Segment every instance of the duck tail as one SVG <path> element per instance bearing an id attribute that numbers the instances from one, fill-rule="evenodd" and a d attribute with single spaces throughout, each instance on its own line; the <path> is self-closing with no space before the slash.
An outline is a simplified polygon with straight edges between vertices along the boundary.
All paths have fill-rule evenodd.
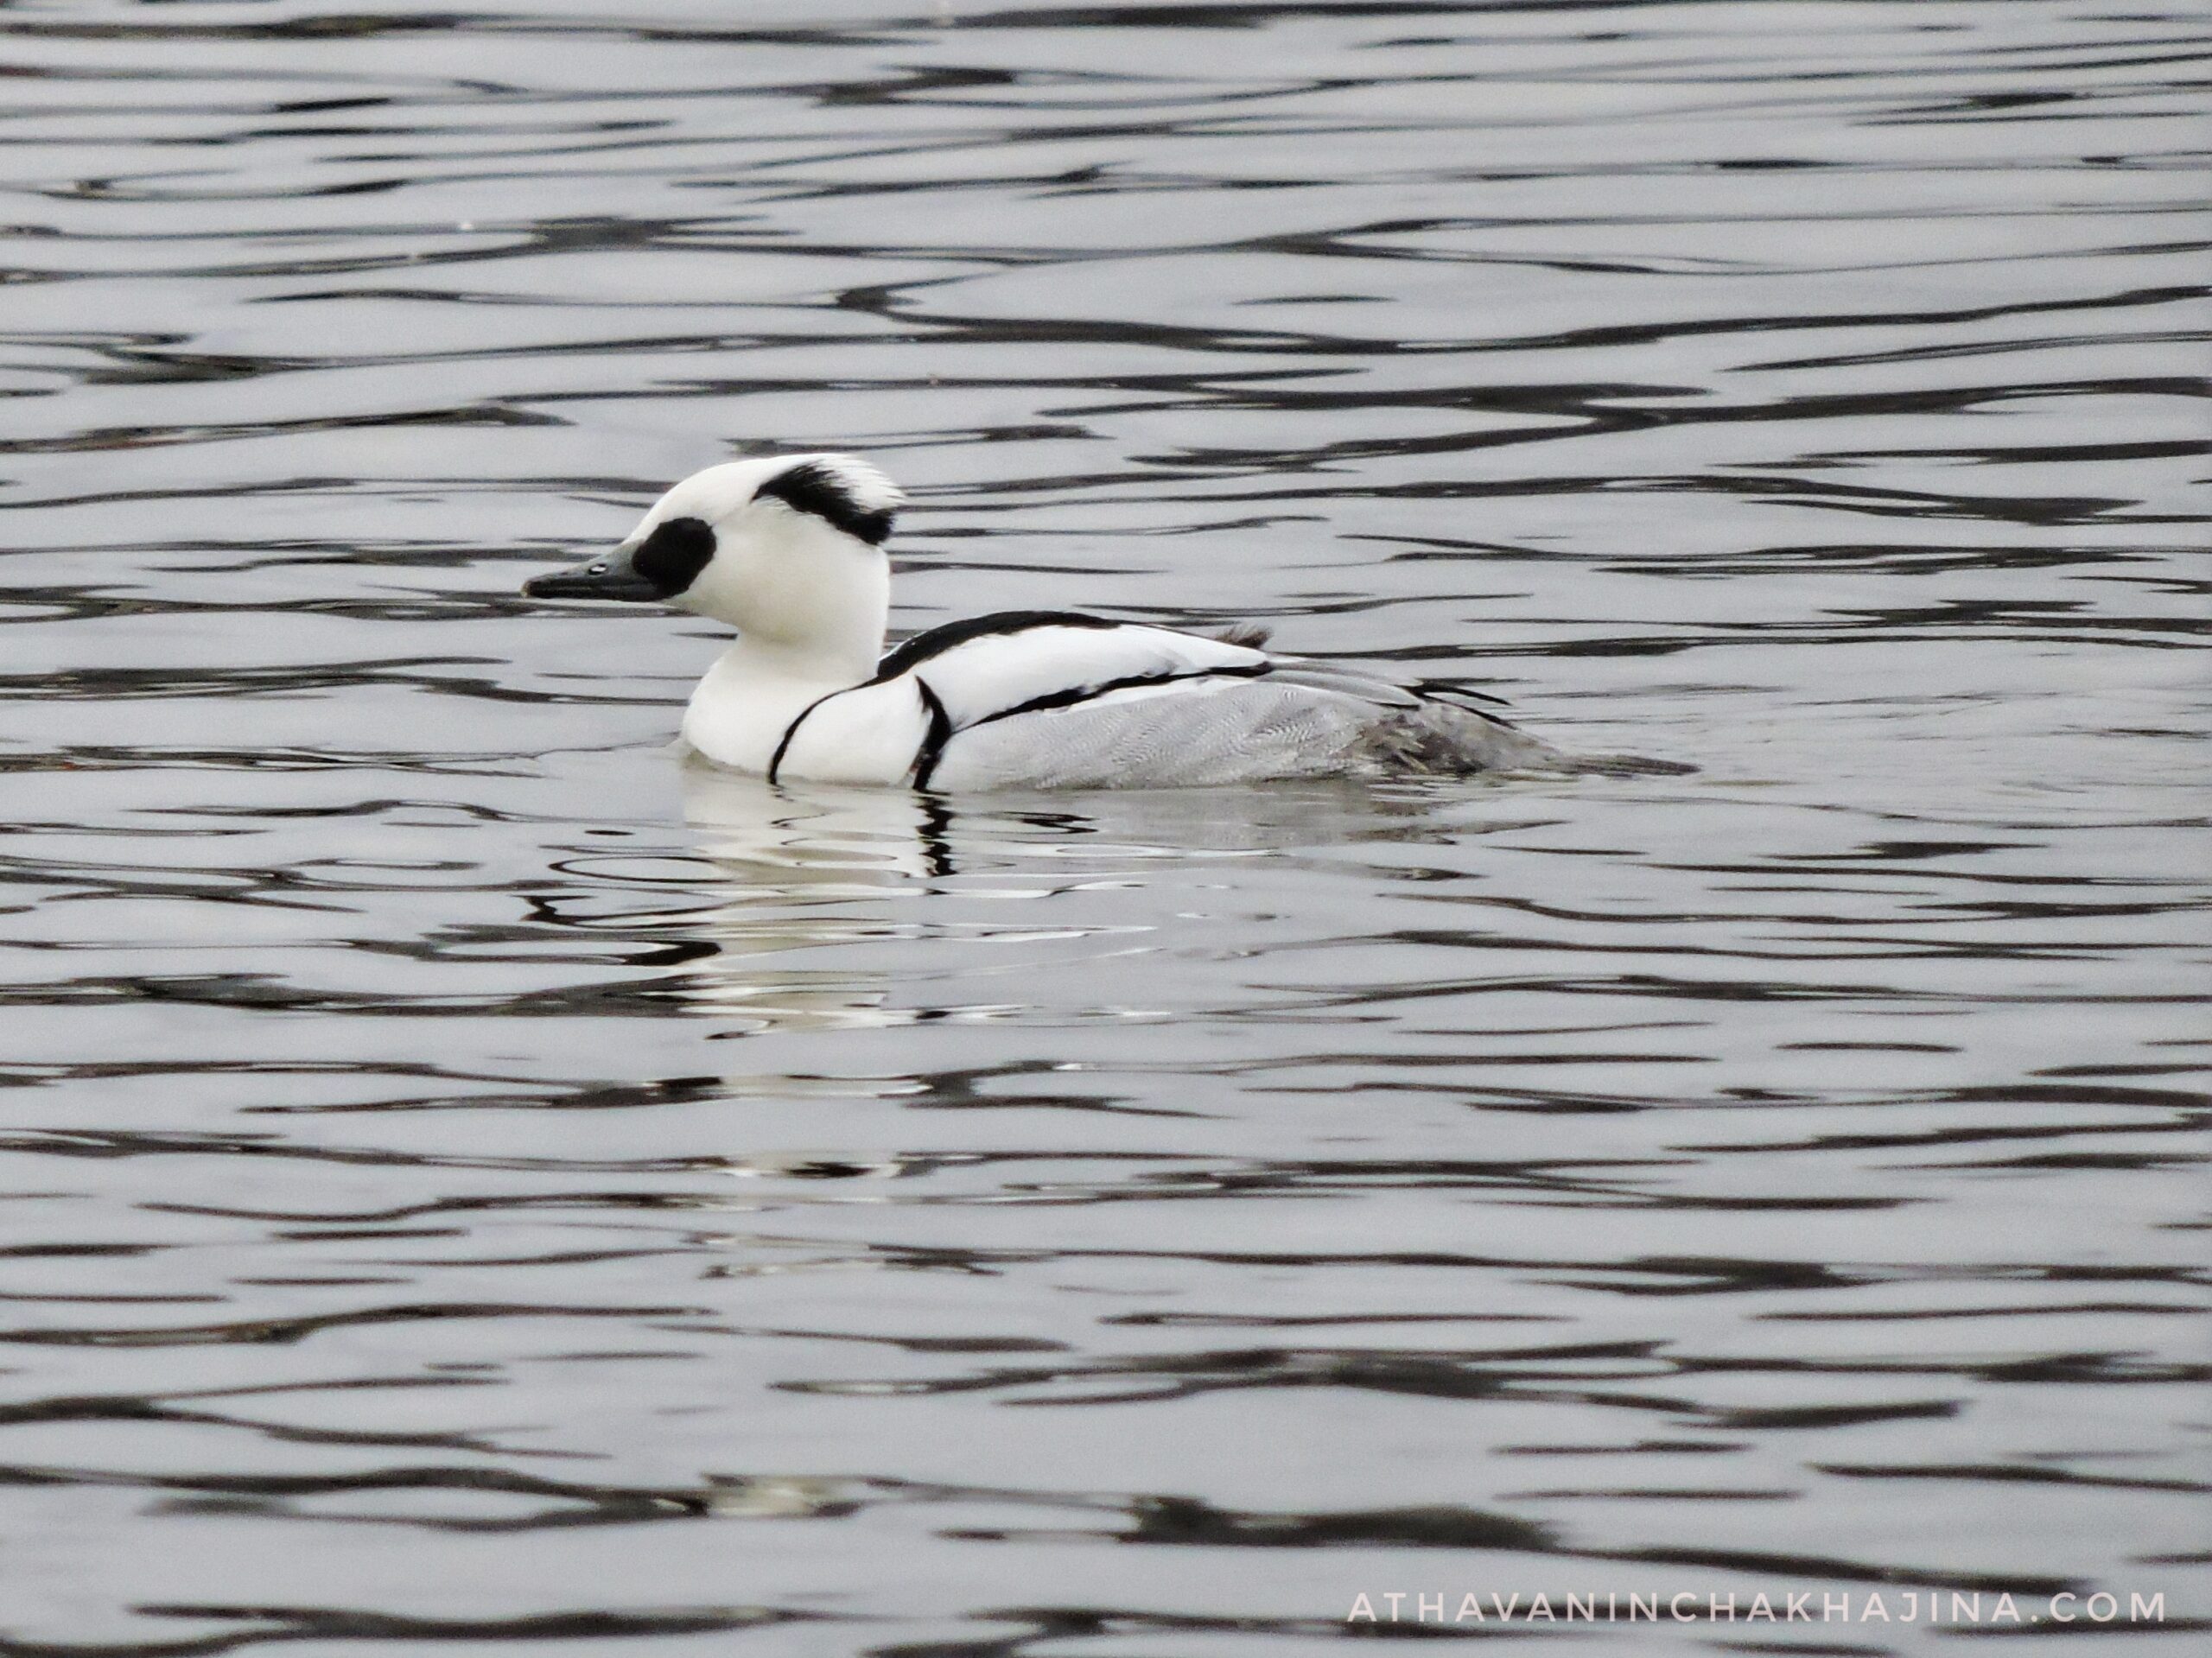
<path id="1" fill-rule="evenodd" d="M 1453 775 L 1490 771 L 1616 777 L 1682 775 L 1697 768 L 1676 762 L 1623 754 L 1576 754 L 1530 735 L 1488 710 L 1429 694 L 1415 708 L 1395 712 L 1371 734 L 1379 758 L 1392 769 L 1429 775 Z"/>

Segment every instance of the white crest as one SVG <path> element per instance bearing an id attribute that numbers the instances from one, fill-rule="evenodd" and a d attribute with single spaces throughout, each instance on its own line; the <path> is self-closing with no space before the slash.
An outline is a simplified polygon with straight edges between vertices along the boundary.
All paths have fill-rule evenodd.
<path id="1" fill-rule="evenodd" d="M 810 499 L 836 528 L 839 518 L 889 516 L 906 503 L 905 493 L 877 468 L 860 458 L 836 452 L 771 457 L 721 463 L 692 473 L 669 489 L 648 511 L 632 535 L 640 539 L 664 521 L 695 517 L 716 528 L 755 502 L 779 499 L 791 510 L 804 510 L 797 501 L 778 493 L 779 485 L 801 480 L 815 487 L 790 492 Z"/>

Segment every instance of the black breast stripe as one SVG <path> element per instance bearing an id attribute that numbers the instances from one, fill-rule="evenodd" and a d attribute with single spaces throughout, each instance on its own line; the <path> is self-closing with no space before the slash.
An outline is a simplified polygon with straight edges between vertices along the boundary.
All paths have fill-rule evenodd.
<path id="1" fill-rule="evenodd" d="M 944 750 L 955 731 L 944 703 L 926 681 L 917 676 L 915 681 L 927 715 L 927 726 L 911 772 L 913 788 L 925 791 Z"/>
<path id="2" fill-rule="evenodd" d="M 828 694 L 808 704 L 784 731 L 772 753 L 766 773 L 766 780 L 772 785 L 777 782 L 779 770 L 797 733 L 809 716 L 826 702 L 844 692 L 841 689 Z"/>
<path id="3" fill-rule="evenodd" d="M 1124 689 L 1211 678 L 1256 679 L 1271 672 L 1274 664 L 1264 661 L 1247 666 L 1223 665 L 1189 671 L 1133 675 L 1096 683 L 1065 688 L 988 714 L 956 728 L 945 704 L 927 681 L 917 674 L 914 682 L 926 715 L 926 727 L 909 773 L 912 788 L 926 791 L 948 744 L 958 731 L 971 729 L 1019 715 L 1068 708 Z M 772 753 L 765 775 L 771 785 L 778 781 L 779 770 L 801 726 L 823 704 L 846 691 L 841 689 L 810 702 L 783 732 Z M 893 676 L 880 672 L 868 685 L 880 684 Z M 1054 614 L 1053 625 L 1067 625 L 1071 619 Z M 1119 624 L 1092 622 L 1091 626 L 1113 626 Z"/>

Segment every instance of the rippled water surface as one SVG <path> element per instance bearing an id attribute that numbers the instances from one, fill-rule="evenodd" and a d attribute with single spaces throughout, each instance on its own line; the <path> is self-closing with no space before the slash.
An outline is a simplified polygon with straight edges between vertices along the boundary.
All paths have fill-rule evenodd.
<path id="1" fill-rule="evenodd" d="M 2181 1653 L 2204 1637 L 2204 1395 L 2205 746 L 2206 14 L 2182 3 L 1205 3 L 1051 9 L 493 0 L 468 7 L 35 0 L 0 9 L 0 524 L 1 981 L 0 1653 L 600 1653 L 1244 1658 L 1311 1650 L 1430 1597 L 1695 1594 L 1690 1622 L 1430 1625 L 1624 1650 L 1948 1651 L 1953 1591 L 2018 1597 L 2017 1636 L 2062 1593 L 2164 1602 L 2126 1650 Z M 1556 740 L 1694 762 L 1686 778 L 963 799 L 791 791 L 685 769 L 664 746 L 716 631 L 687 617 L 525 602 L 523 576 L 613 540 L 669 480 L 721 457 L 836 445 L 907 483 L 896 626 L 1038 604 L 1197 625 L 1255 617 L 1295 651 L 1486 684 Z M 1851 1623 L 1707 1622 L 1708 1597 L 1843 1597 Z"/>

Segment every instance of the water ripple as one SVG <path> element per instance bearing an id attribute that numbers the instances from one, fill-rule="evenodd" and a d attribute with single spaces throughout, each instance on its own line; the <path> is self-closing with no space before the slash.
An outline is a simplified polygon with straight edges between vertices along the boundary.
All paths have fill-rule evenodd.
<path id="1" fill-rule="evenodd" d="M 0 837 L 0 1141 L 13 1231 L 0 1249 L 0 1483 L 10 1526 L 0 1653 L 181 1656 L 283 1642 L 426 1653 L 484 1644 L 880 1654 L 1283 1653 L 1337 1638 L 1358 1597 L 1844 1596 L 1849 1624 L 1586 1621 L 1565 1638 L 1915 1654 L 1999 1623 L 1976 1598 L 2165 1595 L 2164 1619 L 2115 1618 L 2162 1651 L 2198 1635 L 2202 1293 L 2205 530 L 2204 20 L 2182 6 L 1325 3 L 866 8 L 380 3 L 348 13 L 245 4 L 6 10 L 0 325 L 0 695 L 13 808 Z M 905 483 L 895 625 L 1037 603 L 1202 627 L 1258 618 L 1295 651 L 1473 685 L 1575 746 L 1693 759 L 1694 778 L 938 800 L 757 786 L 683 766 L 664 748 L 716 631 L 687 617 L 557 614 L 518 597 L 520 576 L 620 537 L 666 482 L 712 460 L 830 446 L 869 451 Z"/>

